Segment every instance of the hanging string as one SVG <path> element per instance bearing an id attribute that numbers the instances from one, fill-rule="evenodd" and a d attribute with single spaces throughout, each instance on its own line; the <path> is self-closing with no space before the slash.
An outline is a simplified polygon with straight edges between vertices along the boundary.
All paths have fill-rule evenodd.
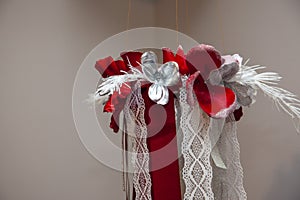
<path id="1" fill-rule="evenodd" d="M 126 200 L 130 200 L 130 195 L 131 197 L 130 190 L 130 185 L 128 171 L 128 138 L 127 131 L 126 118 L 125 113 L 123 117 L 122 143 L 122 172 L 123 186 L 123 190 L 125 193 L 125 198 Z M 129 30 L 130 26 L 131 9 L 132 5 L 131 0 L 128 0 L 128 6 L 127 19 L 126 30 Z"/>
<path id="2" fill-rule="evenodd" d="M 125 191 L 126 196 L 126 200 L 130 200 L 130 187 L 128 171 L 128 134 L 127 129 L 126 114 L 124 114 L 123 119 L 122 142 L 122 147 L 123 153 L 122 153 L 123 171 L 123 191 Z"/>
<path id="3" fill-rule="evenodd" d="M 123 191 L 125 191 L 126 195 L 126 200 L 128 200 L 128 182 L 127 165 L 127 144 L 126 129 L 125 125 L 126 125 L 125 119 L 125 115 L 124 113 L 122 136 L 122 171 L 123 187 Z M 127 17 L 126 30 L 129 30 L 130 25 L 131 7 L 131 0 L 128 0 L 128 6 Z"/>
<path id="4" fill-rule="evenodd" d="M 189 16 L 189 1 L 187 0 L 185 0 L 185 14 L 186 28 L 186 34 L 188 35 L 190 31 L 190 27 Z"/>
<path id="5" fill-rule="evenodd" d="M 129 30 L 130 26 L 130 22 L 131 12 L 131 0 L 128 0 L 128 8 L 127 19 L 127 23 L 126 30 Z"/>
<path id="6" fill-rule="evenodd" d="M 177 36 L 176 34 L 177 47 L 179 44 L 179 29 L 178 14 L 178 0 L 176 0 L 176 26 Z"/>
<path id="7" fill-rule="evenodd" d="M 217 7 L 218 11 L 217 9 L 218 13 L 217 11 L 218 15 L 219 23 L 221 38 L 221 45 L 223 53 L 225 51 L 225 47 L 224 34 L 223 23 L 222 14 L 221 10 L 222 11 L 221 1 L 219 0 L 217 0 L 217 5 L 218 3 Z"/>

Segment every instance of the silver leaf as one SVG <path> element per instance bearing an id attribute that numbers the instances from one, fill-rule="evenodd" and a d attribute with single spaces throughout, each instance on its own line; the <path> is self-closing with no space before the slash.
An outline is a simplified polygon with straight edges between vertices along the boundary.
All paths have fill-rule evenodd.
<path id="1" fill-rule="evenodd" d="M 161 80 L 160 78 L 159 83 L 165 86 L 172 86 L 177 84 L 180 78 L 179 69 L 179 67 L 177 63 L 172 61 L 164 64 L 158 70 L 161 75 Z"/>

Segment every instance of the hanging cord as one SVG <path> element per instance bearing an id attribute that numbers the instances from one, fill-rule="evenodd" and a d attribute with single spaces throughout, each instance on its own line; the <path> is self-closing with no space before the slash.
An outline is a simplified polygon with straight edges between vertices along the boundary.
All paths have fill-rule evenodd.
<path id="1" fill-rule="evenodd" d="M 185 0 L 185 18 L 186 24 L 185 22 L 186 26 L 186 34 L 188 35 L 190 33 L 190 29 L 189 14 L 189 0 Z"/>
<path id="2" fill-rule="evenodd" d="M 130 200 L 130 187 L 128 169 L 128 140 L 126 119 L 125 112 L 123 117 L 122 143 L 122 164 L 123 170 L 122 174 L 123 182 L 123 191 L 124 191 L 126 195 L 125 196 L 126 200 Z M 131 9 L 132 5 L 131 0 L 128 0 L 128 6 L 127 19 L 126 30 L 129 30 L 130 26 Z"/>
<path id="3" fill-rule="evenodd" d="M 177 36 L 176 34 L 177 47 L 179 44 L 179 29 L 178 14 L 178 0 L 176 0 L 176 9 L 175 7 L 176 11 L 176 26 Z"/>
<path id="4" fill-rule="evenodd" d="M 126 114 L 124 113 L 123 123 L 122 138 L 122 147 L 123 153 L 122 153 L 123 171 L 123 191 L 125 191 L 126 195 L 126 200 L 130 200 L 130 188 L 128 172 L 128 134 L 127 129 Z"/>
<path id="5" fill-rule="evenodd" d="M 123 191 L 126 191 L 127 187 L 126 189 L 126 177 L 125 170 L 126 166 L 125 159 L 126 155 L 125 157 L 125 136 L 124 138 L 125 134 L 125 113 L 124 115 L 122 130 L 122 141 L 121 139 L 122 143 L 122 172 L 123 186 L 122 184 Z"/>
<path id="6" fill-rule="evenodd" d="M 218 15 L 219 23 L 221 38 L 221 42 L 222 52 L 226 51 L 225 50 L 225 46 L 224 35 L 223 23 L 222 14 L 222 9 L 221 2 L 222 1 L 218 0 L 217 1 L 218 6 L 217 4 L 218 13 L 217 11 Z"/>
<path id="7" fill-rule="evenodd" d="M 128 0 L 128 8 L 127 19 L 127 23 L 126 30 L 129 30 L 130 26 L 130 22 L 131 12 L 131 8 L 132 4 L 131 6 L 131 0 Z"/>

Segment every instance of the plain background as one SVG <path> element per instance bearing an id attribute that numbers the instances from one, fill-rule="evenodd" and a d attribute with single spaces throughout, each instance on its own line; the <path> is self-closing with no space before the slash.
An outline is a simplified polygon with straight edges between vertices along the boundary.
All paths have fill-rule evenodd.
<path id="1" fill-rule="evenodd" d="M 102 165 L 92 158 L 80 142 L 73 123 L 71 105 L 72 88 L 76 73 L 85 56 L 99 43 L 110 36 L 126 30 L 128 2 L 121 0 L 0 0 L 0 89 L 1 93 L 0 116 L 0 200 L 86 200 L 123 199 L 121 180 L 121 174 Z M 251 64 L 262 64 L 268 66 L 268 70 L 279 72 L 284 78 L 280 85 L 300 95 L 299 79 L 300 27 L 300 2 L 296 0 L 188 0 L 188 8 L 185 1 L 179 0 L 179 31 L 187 34 L 201 43 L 212 44 L 224 53 L 239 53 L 245 57 L 252 58 Z M 267 99 L 259 95 L 257 102 L 251 109 L 247 109 L 238 131 L 241 147 L 241 154 L 245 177 L 244 184 L 250 200 L 300 200 L 300 137 L 296 133 L 291 121 L 287 115 L 278 112 Z M 148 26 L 156 26 L 175 29 L 175 0 L 132 0 L 132 11 L 129 28 Z"/>

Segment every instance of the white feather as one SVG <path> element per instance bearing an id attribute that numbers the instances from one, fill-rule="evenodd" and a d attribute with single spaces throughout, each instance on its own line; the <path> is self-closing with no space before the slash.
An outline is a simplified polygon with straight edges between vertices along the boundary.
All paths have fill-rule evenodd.
<path id="1" fill-rule="evenodd" d="M 113 92 L 118 91 L 119 93 L 121 92 L 120 89 L 123 84 L 129 87 L 130 89 L 130 86 L 126 83 L 140 80 L 144 80 L 145 78 L 142 72 L 130 64 L 129 63 L 130 73 L 124 71 L 120 71 L 124 73 L 123 75 L 117 75 L 111 76 L 107 78 L 102 78 L 103 82 L 99 85 L 95 94 L 95 96 L 107 96 L 112 94 Z"/>
<path id="2" fill-rule="evenodd" d="M 258 90 L 259 89 L 274 102 L 279 111 L 281 110 L 285 112 L 292 118 L 295 123 L 295 126 L 298 133 L 300 133 L 300 101 L 295 94 L 287 90 L 281 88 L 277 86 L 282 77 L 278 73 L 272 72 L 266 72 L 258 73 L 257 70 L 263 69 L 267 68 L 266 67 L 258 65 L 251 66 L 247 66 L 246 67 L 244 63 L 240 68 L 240 70 L 233 79 L 233 80 L 245 85 L 249 85 L 254 88 Z"/>

